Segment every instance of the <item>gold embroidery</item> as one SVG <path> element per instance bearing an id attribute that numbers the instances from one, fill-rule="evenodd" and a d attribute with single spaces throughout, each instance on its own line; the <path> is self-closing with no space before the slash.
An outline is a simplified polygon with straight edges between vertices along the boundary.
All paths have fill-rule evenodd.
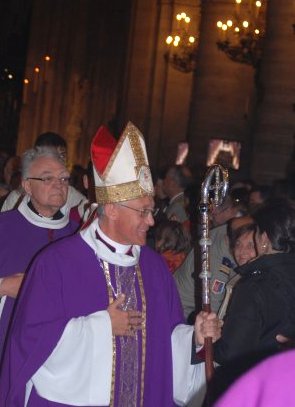
<path id="1" fill-rule="evenodd" d="M 119 384 L 118 393 L 118 399 L 120 402 L 120 407 L 134 407 L 138 406 L 138 386 L 140 385 L 139 378 L 139 350 L 138 333 L 136 329 L 133 335 L 129 336 L 119 336 L 120 348 Z M 115 265 L 115 278 L 118 296 L 121 292 L 125 294 L 125 301 L 122 307 L 123 310 L 134 310 L 138 309 L 138 302 L 135 284 L 136 272 L 136 268 L 133 266 L 129 267 L 119 266 Z"/>
<path id="2" fill-rule="evenodd" d="M 138 282 L 142 306 L 143 325 L 141 333 L 142 335 L 142 346 L 141 371 L 139 371 L 139 343 L 138 338 L 139 332 L 135 331 L 134 336 L 121 336 L 116 339 L 113 335 L 113 361 L 111 391 L 111 401 L 110 406 L 114 406 L 115 401 L 115 391 L 118 391 L 118 400 L 120 400 L 120 406 L 125 407 L 135 407 L 140 399 L 139 406 L 143 405 L 144 376 L 146 348 L 146 327 L 145 323 L 146 317 L 146 304 L 141 274 L 139 266 L 134 266 L 132 274 L 129 267 L 125 267 L 115 266 L 115 272 L 114 276 L 117 287 L 113 287 L 109 269 L 109 264 L 103 260 L 103 268 L 108 289 L 109 301 L 111 303 L 115 297 L 124 292 L 126 296 L 126 302 L 122 309 L 139 309 L 139 305 L 136 293 L 135 282 L 136 277 Z M 120 346 L 120 371 L 118 379 L 116 376 L 116 361 L 117 345 Z"/>
<path id="3" fill-rule="evenodd" d="M 111 389 L 110 400 L 110 407 L 113 407 L 114 405 L 115 383 L 115 379 L 116 363 L 116 344 L 115 337 L 113 334 L 112 339 L 113 356 L 112 371 Z M 110 305 L 113 301 L 113 295 L 109 269 L 109 264 L 105 261 L 103 261 L 103 268 L 107 284 L 108 290 L 109 299 L 109 303 Z"/>
<path id="4" fill-rule="evenodd" d="M 136 166 L 135 169 L 137 177 L 138 177 L 140 168 L 147 165 L 147 161 L 144 155 L 139 136 L 138 132 L 134 132 L 134 128 L 133 131 L 129 132 L 128 136 L 133 154 L 134 157 L 136 162 Z"/>
<path id="5" fill-rule="evenodd" d="M 127 137 L 128 137 L 130 133 L 135 134 L 139 137 L 143 137 L 139 130 L 130 122 L 128 122 L 126 127 L 116 146 L 104 171 L 103 174 L 100 175 L 103 180 L 107 178 L 111 168 L 118 154 L 121 149 L 122 145 Z M 146 164 L 146 160 L 144 163 Z"/>
<path id="6" fill-rule="evenodd" d="M 124 201 L 143 197 L 148 195 L 153 196 L 153 190 L 150 192 L 148 192 L 142 188 L 137 180 L 122 184 L 104 187 L 95 187 L 96 200 L 98 204 L 102 204 L 120 202 Z"/>
<path id="7" fill-rule="evenodd" d="M 146 351 L 146 299 L 143 284 L 141 272 L 139 265 L 136 265 L 136 270 L 140 291 L 141 295 L 142 307 L 142 316 L 143 320 L 142 329 L 142 354 L 141 375 L 141 385 L 140 406 L 143 406 L 144 388 L 145 369 Z"/>

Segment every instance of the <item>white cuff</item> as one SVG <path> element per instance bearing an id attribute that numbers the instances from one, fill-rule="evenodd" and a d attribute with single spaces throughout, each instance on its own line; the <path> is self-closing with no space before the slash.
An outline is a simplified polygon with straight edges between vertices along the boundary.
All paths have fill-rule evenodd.
<path id="1" fill-rule="evenodd" d="M 196 353 L 200 352 L 203 348 L 205 346 L 203 345 L 196 345 L 195 348 Z"/>
<path id="2" fill-rule="evenodd" d="M 111 381 L 112 373 L 112 331 L 110 318 L 108 311 L 100 311 L 85 317 L 75 318 L 69 321 L 55 349 L 46 361 L 27 384 L 28 392 L 31 381 L 39 395 L 48 400 L 68 405 L 79 406 L 83 405 L 92 406 L 102 405 L 107 406 L 110 402 Z"/>
<path id="3" fill-rule="evenodd" d="M 185 406 L 190 400 L 194 400 L 192 405 L 196 407 L 201 406 L 203 402 L 206 390 L 206 384 L 204 363 L 200 363 L 195 365 L 191 365 L 192 337 L 194 327 L 182 324 L 176 326 L 172 334 L 172 345 L 173 367 L 173 395 L 175 403 L 180 406 Z"/>

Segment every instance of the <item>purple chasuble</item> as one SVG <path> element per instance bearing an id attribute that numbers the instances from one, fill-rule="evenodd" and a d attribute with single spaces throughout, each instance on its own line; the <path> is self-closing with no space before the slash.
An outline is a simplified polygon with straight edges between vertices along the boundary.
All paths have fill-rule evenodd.
<path id="1" fill-rule="evenodd" d="M 89 315 L 100 310 L 106 310 L 109 304 L 109 292 L 102 266 L 92 250 L 78 234 L 51 245 L 36 258 L 26 280 L 19 300 L 4 359 L 0 383 L 0 406 L 24 406 L 25 385 L 52 352 L 70 319 Z M 141 332 L 138 337 L 138 378 L 141 374 L 143 355 L 145 363 L 143 379 L 137 383 L 138 389 L 137 406 L 152 407 L 175 407 L 173 400 L 171 334 L 176 325 L 183 322 L 183 313 L 174 281 L 163 259 L 148 247 L 142 247 L 139 262 L 144 293 L 140 289 L 140 283 L 135 276 L 135 286 L 138 309 L 142 309 L 143 301 L 146 306 L 146 337 L 143 341 Z M 119 375 L 122 349 L 118 345 L 114 362 L 115 366 L 114 406 L 120 407 L 119 394 L 120 390 Z M 42 399 L 33 388 L 27 407 L 60 406 L 66 405 Z M 110 277 L 114 278 L 114 265 L 109 265 Z M 143 398 L 143 404 L 140 403 L 140 394 Z M 121 339 L 116 337 L 117 343 Z"/>
<path id="2" fill-rule="evenodd" d="M 294 381 L 295 367 L 295 351 L 291 350 L 268 358 L 254 367 L 234 382 L 228 390 L 224 394 L 214 405 L 216 407 L 282 407 L 290 407 L 295 405 Z"/>
<path id="3" fill-rule="evenodd" d="M 0 214 L 0 278 L 19 273 L 24 273 L 28 268 L 33 258 L 38 252 L 52 241 L 72 234 L 78 229 L 78 224 L 71 220 L 65 227 L 58 229 L 49 229 L 33 225 L 17 210 L 11 210 Z M 15 302 L 13 298 L 7 296 L 0 321 L 0 356 L 1 354 L 9 323 Z"/>

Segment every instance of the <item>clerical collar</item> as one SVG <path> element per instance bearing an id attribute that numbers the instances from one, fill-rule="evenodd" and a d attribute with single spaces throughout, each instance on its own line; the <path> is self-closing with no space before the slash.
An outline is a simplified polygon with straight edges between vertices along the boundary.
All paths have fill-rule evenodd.
<path id="1" fill-rule="evenodd" d="M 66 226 L 69 222 L 69 210 L 67 210 L 65 214 L 60 217 L 60 215 L 57 215 L 57 220 L 55 217 L 51 218 L 41 217 L 33 207 L 33 204 L 29 205 L 30 199 L 29 195 L 25 195 L 22 201 L 17 209 L 24 217 L 28 222 L 36 226 L 49 229 L 60 229 Z"/>
<path id="2" fill-rule="evenodd" d="M 59 210 L 51 217 L 46 219 L 56 220 L 58 220 L 60 219 L 64 216 L 60 210 Z M 39 216 L 43 218 L 44 216 L 39 213 L 38 212 L 35 208 L 31 200 L 29 200 L 27 204 L 30 209 Z"/>
<path id="3" fill-rule="evenodd" d="M 125 245 L 114 241 L 107 236 L 102 230 L 98 223 L 97 228 L 97 233 L 100 238 L 106 243 L 112 247 L 114 252 L 124 254 L 130 253 L 129 252 L 131 248 L 131 245 Z"/>
<path id="4" fill-rule="evenodd" d="M 112 264 L 128 267 L 138 264 L 140 252 L 140 246 L 136 245 L 131 246 L 129 245 L 123 245 L 115 242 L 103 233 L 100 227 L 99 228 L 98 220 L 94 220 L 88 227 L 80 231 L 81 238 L 91 247 L 98 259 L 104 260 Z M 131 255 L 127 252 L 131 249 Z M 97 233 L 100 237 L 98 240 Z"/>

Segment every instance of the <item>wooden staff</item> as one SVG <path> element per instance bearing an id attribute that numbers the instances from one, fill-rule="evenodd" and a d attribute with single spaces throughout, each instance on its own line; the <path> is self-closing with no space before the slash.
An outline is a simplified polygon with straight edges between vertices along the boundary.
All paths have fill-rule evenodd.
<path id="1" fill-rule="evenodd" d="M 210 301 L 210 284 L 211 276 L 209 260 L 209 247 L 211 244 L 211 240 L 209 236 L 209 215 L 210 209 L 214 206 L 218 206 L 222 203 L 228 188 L 228 172 L 222 166 L 215 164 L 209 168 L 207 172 L 201 188 L 201 200 L 199 208 L 200 212 L 201 228 L 201 238 L 199 242 L 201 249 L 201 272 L 199 276 L 202 280 L 202 309 L 207 312 L 211 312 Z M 206 379 L 208 383 L 212 377 L 214 372 L 212 338 L 205 338 L 205 363 Z"/>

